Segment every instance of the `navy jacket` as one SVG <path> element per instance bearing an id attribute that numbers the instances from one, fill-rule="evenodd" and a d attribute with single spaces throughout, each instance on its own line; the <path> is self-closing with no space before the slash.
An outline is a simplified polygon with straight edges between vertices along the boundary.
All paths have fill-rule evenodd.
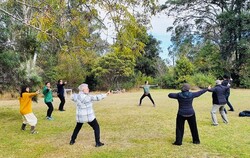
<path id="1" fill-rule="evenodd" d="M 179 104 L 178 115 L 187 116 L 189 116 L 195 114 L 192 104 L 194 98 L 198 97 L 203 94 L 208 90 L 206 89 L 202 89 L 204 90 L 201 90 L 197 92 L 189 92 L 189 91 L 177 93 L 169 93 L 168 97 L 170 98 L 177 99 Z"/>
<path id="2" fill-rule="evenodd" d="M 225 86 L 230 87 L 230 84 L 231 84 L 230 80 L 226 79 L 227 80 L 223 80 L 221 84 L 221 85 Z M 227 92 L 226 93 L 227 96 L 231 95 L 230 94 L 230 88 L 229 88 Z"/>
<path id="3" fill-rule="evenodd" d="M 64 96 L 64 85 L 66 84 L 57 84 L 57 92 L 58 96 Z"/>
<path id="4" fill-rule="evenodd" d="M 229 89 L 229 87 L 221 85 L 216 85 L 215 87 L 208 90 L 208 91 L 213 92 L 212 94 L 213 104 L 215 104 L 222 105 L 227 103 L 225 95 L 228 93 Z"/>

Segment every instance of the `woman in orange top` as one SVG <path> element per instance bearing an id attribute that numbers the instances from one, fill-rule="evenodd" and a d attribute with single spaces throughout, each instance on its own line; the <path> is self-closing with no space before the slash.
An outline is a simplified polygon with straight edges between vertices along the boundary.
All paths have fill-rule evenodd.
<path id="1" fill-rule="evenodd" d="M 30 90 L 28 86 L 22 86 L 19 100 L 20 104 L 20 113 L 22 114 L 23 118 L 23 123 L 21 129 L 24 130 L 25 130 L 26 125 L 29 124 L 31 127 L 31 134 L 37 133 L 37 131 L 35 131 L 35 127 L 37 123 L 37 119 L 35 115 L 33 114 L 32 109 L 32 97 L 36 96 L 39 92 L 39 91 L 33 93 L 29 93 L 29 89 Z"/>

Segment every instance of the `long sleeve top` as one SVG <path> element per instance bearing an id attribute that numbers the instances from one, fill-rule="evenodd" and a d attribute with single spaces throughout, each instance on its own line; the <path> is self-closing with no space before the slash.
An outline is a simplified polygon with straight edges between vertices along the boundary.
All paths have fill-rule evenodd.
<path id="1" fill-rule="evenodd" d="M 194 111 L 192 103 L 193 103 L 193 99 L 200 96 L 200 95 L 204 94 L 207 90 L 208 89 L 205 89 L 201 90 L 197 92 L 189 92 L 189 91 L 177 93 L 169 93 L 168 97 L 170 98 L 177 99 L 179 104 L 178 115 L 186 116 L 190 116 L 196 113 L 194 112 L 196 111 Z"/>
<path id="2" fill-rule="evenodd" d="M 95 115 L 93 108 L 93 101 L 99 101 L 103 99 L 108 95 L 105 94 L 93 95 L 82 93 L 84 92 L 80 92 L 77 94 L 73 94 L 71 99 L 76 103 L 76 120 L 78 123 L 82 123 L 91 122 L 96 118 Z"/>
<path id="3" fill-rule="evenodd" d="M 213 92 L 212 95 L 213 104 L 215 104 L 222 105 L 227 103 L 225 95 L 228 93 L 229 87 L 227 86 L 220 85 L 216 85 L 215 87 L 208 90 L 209 92 Z"/>
<path id="4" fill-rule="evenodd" d="M 30 93 L 26 92 L 21 95 L 23 96 L 19 98 L 20 106 L 20 113 L 23 115 L 30 113 L 32 113 L 32 97 L 36 96 L 38 94 L 34 93 Z"/>
<path id="5" fill-rule="evenodd" d="M 53 99 L 52 90 L 47 88 L 47 87 L 46 85 L 43 89 L 44 98 L 44 102 L 46 103 L 51 102 L 53 102 Z"/>
<path id="6" fill-rule="evenodd" d="M 157 87 L 157 85 L 149 85 L 145 84 L 147 85 L 140 86 L 140 88 L 143 88 L 144 94 L 149 94 L 150 92 L 150 87 Z"/>
<path id="7" fill-rule="evenodd" d="M 57 84 L 57 92 L 58 96 L 64 96 L 64 88 L 65 84 Z"/>

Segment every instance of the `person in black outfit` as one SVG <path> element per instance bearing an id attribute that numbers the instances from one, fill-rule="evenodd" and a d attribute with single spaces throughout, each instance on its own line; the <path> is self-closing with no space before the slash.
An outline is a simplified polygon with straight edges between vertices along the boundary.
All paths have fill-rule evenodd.
<path id="1" fill-rule="evenodd" d="M 204 89 L 197 92 L 189 92 L 190 89 L 190 85 L 186 83 L 184 83 L 182 87 L 181 92 L 177 93 L 169 93 L 168 96 L 170 98 L 177 99 L 179 104 L 179 107 L 176 120 L 176 139 L 173 145 L 182 145 L 183 136 L 184 132 L 185 122 L 187 120 L 191 131 L 193 143 L 196 144 L 200 144 L 200 141 L 197 126 L 195 113 L 192 103 L 194 98 L 198 97 L 208 91 L 206 90 L 208 89 Z"/>
<path id="2" fill-rule="evenodd" d="M 229 111 L 234 111 L 234 109 L 232 105 L 229 101 L 230 91 L 231 82 L 231 78 L 229 76 L 225 75 L 223 76 L 223 80 L 221 84 L 223 86 L 229 87 L 229 88 L 225 95 L 227 103 L 227 104 L 229 107 L 230 108 Z M 226 108 L 224 108 L 225 113 L 226 112 Z"/>
<path id="3" fill-rule="evenodd" d="M 65 85 L 68 83 L 66 82 L 63 83 L 63 80 L 59 79 L 61 80 L 58 80 L 57 89 L 57 94 L 61 102 L 60 103 L 59 107 L 59 111 L 65 111 L 64 106 L 65 102 L 64 89 L 64 85 Z"/>

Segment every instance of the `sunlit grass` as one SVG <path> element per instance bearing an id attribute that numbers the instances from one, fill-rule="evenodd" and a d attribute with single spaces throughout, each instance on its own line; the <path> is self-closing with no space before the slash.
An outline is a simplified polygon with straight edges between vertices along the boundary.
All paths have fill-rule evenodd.
<path id="1" fill-rule="evenodd" d="M 58 107 L 59 101 L 56 97 L 54 103 L 55 111 L 52 113 L 55 120 L 49 121 L 45 119 L 47 107 L 43 102 L 43 98 L 39 98 L 39 103 L 33 103 L 33 111 L 38 119 L 37 129 L 39 133 L 35 135 L 29 134 L 29 130 L 23 131 L 20 130 L 22 122 L 21 116 L 19 113 L 19 104 L 17 100 L 0 100 L 0 119 L 1 123 L 0 134 L 0 157 L 26 157 L 86 157 L 111 157 L 116 158 L 125 157 L 205 157 L 228 157 L 245 158 L 250 157 L 250 118 L 238 117 L 239 112 L 245 110 L 250 109 L 250 104 L 249 100 L 250 94 L 250 90 L 246 90 L 232 89 L 230 100 L 235 109 L 235 112 L 228 112 L 229 125 L 225 125 L 218 113 L 219 126 L 215 127 L 211 126 L 211 119 L 210 112 L 212 105 L 211 93 L 208 92 L 194 100 L 194 104 L 201 144 L 197 145 L 192 144 L 191 134 L 187 122 L 185 126 L 185 134 L 182 146 L 173 146 L 172 143 L 175 138 L 175 120 L 178 107 L 176 100 L 170 99 L 166 96 L 170 92 L 179 92 L 175 90 L 152 90 L 151 94 L 156 103 L 156 108 L 153 108 L 149 98 L 144 99 L 141 107 L 137 106 L 142 92 L 129 92 L 117 94 L 113 94 L 99 102 L 95 102 L 94 105 L 96 116 L 101 128 L 101 141 L 105 143 L 104 147 L 97 148 L 95 147 L 93 131 L 89 125 L 85 124 L 80 132 L 74 145 L 69 145 L 70 138 L 76 123 L 75 120 L 75 104 L 67 98 L 64 112 L 58 112 Z"/>

